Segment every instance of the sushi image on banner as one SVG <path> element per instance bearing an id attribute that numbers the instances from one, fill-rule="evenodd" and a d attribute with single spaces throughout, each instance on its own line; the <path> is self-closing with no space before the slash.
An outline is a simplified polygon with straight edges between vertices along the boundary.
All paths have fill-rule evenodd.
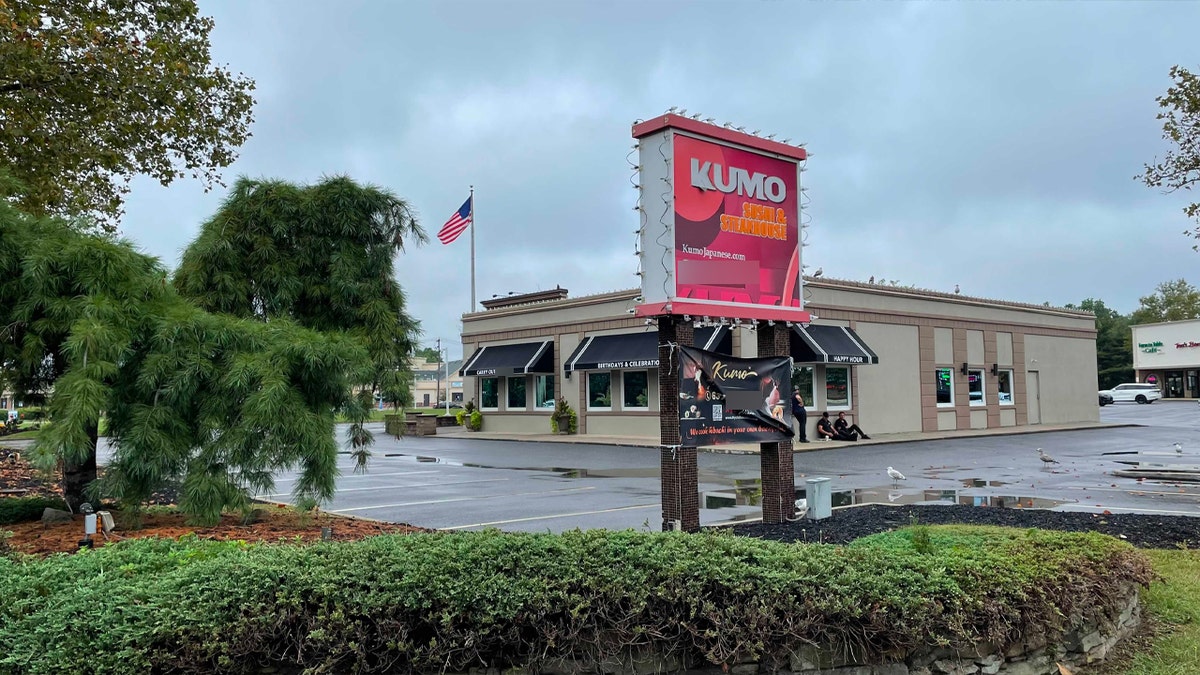
<path id="1" fill-rule="evenodd" d="M 678 350 L 679 407 L 681 444 L 688 447 L 696 447 L 732 443 L 754 443 L 786 441 L 794 436 L 789 401 L 792 361 L 790 357 L 739 358 L 682 345 Z"/>

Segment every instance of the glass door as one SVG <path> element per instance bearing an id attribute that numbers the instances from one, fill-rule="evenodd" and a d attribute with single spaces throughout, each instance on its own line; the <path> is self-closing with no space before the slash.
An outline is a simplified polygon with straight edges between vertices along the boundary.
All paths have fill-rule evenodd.
<path id="1" fill-rule="evenodd" d="M 1183 381 L 1183 371 L 1168 371 L 1166 374 L 1166 388 L 1164 394 L 1165 398 L 1180 398 L 1184 396 Z"/>

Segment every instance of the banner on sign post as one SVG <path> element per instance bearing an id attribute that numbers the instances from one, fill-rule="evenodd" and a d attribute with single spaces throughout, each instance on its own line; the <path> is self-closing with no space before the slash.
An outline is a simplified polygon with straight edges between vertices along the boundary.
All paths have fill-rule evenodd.
<path id="1" fill-rule="evenodd" d="M 680 345 L 678 362 L 680 431 L 682 446 L 693 447 L 733 443 L 756 443 L 786 441 L 794 436 L 790 406 L 790 384 L 792 361 L 790 357 L 740 358 Z"/>

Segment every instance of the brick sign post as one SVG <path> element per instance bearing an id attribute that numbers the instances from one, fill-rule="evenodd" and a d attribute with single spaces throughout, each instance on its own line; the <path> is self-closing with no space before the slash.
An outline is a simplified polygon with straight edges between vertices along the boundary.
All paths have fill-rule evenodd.
<path id="1" fill-rule="evenodd" d="M 661 499 L 664 531 L 672 530 L 677 520 L 683 531 L 693 532 L 699 530 L 699 509 L 697 447 L 681 447 L 679 408 L 679 384 L 676 363 L 678 356 L 672 353 L 672 344 L 691 346 L 695 340 L 693 324 L 678 316 L 665 315 L 658 318 L 659 352 L 660 432 L 660 463 Z"/>
<path id="2" fill-rule="evenodd" d="M 760 443 L 760 468 L 762 491 L 762 511 L 764 523 L 780 523 L 795 517 L 795 486 L 793 452 L 793 442 L 789 441 Z M 781 322 L 771 326 L 765 322 L 758 322 L 756 332 L 759 357 L 788 356 L 790 352 L 790 328 Z M 788 407 L 791 403 L 791 391 L 779 392 L 786 398 Z"/>

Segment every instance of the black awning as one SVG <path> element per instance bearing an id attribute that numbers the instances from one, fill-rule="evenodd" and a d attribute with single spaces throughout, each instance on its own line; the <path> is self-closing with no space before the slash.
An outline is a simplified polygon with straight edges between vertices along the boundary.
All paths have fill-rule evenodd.
<path id="1" fill-rule="evenodd" d="M 564 363 L 564 371 L 611 370 L 641 368 L 656 368 L 660 365 L 658 332 L 653 330 L 633 333 L 594 336 L 584 339 Z M 693 342 L 695 346 L 706 350 L 729 354 L 732 348 L 732 332 L 728 326 L 696 329 Z"/>
<path id="2" fill-rule="evenodd" d="M 530 374 L 554 374 L 553 340 L 528 343 L 484 346 L 477 349 L 467 361 L 459 374 L 463 376 L 485 377 Z"/>
<path id="3" fill-rule="evenodd" d="M 791 354 L 795 363 L 866 364 L 875 364 L 879 362 L 878 357 L 852 329 L 840 326 L 810 325 L 795 327 L 791 342 Z"/>

